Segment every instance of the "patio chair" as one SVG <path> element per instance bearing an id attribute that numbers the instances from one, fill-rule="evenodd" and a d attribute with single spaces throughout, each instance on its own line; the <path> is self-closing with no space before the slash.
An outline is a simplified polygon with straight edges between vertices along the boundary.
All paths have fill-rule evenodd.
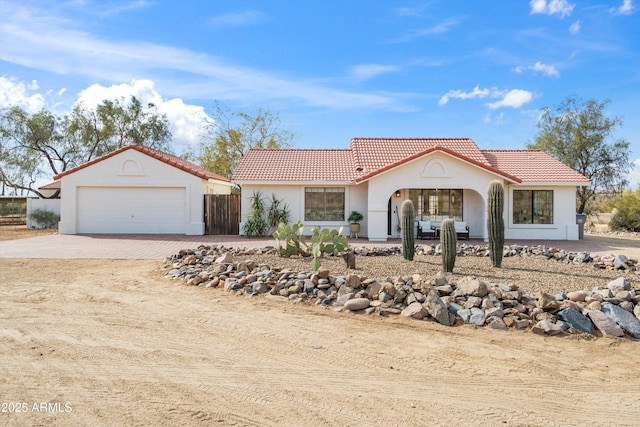
<path id="1" fill-rule="evenodd" d="M 469 227 L 466 222 L 467 221 L 454 221 L 454 225 L 457 237 L 458 239 L 464 238 L 469 241 Z"/>
<path id="2" fill-rule="evenodd" d="M 434 239 L 437 237 L 436 232 L 436 227 L 431 225 L 430 221 L 417 221 L 418 225 L 417 230 L 417 239 Z"/>

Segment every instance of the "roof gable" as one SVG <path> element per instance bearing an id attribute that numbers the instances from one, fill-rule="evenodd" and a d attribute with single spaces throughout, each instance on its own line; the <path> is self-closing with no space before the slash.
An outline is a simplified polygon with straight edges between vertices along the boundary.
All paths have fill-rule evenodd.
<path id="1" fill-rule="evenodd" d="M 94 159 L 90 161 L 54 176 L 54 181 L 71 174 L 114 156 L 131 149 L 135 150 L 148 156 L 195 176 L 205 180 L 210 179 L 230 183 L 229 179 L 194 164 L 174 155 L 152 148 L 136 144 L 126 146 L 107 154 Z"/>
<path id="2" fill-rule="evenodd" d="M 450 149 L 436 145 L 437 146 L 432 147 L 389 165 L 367 174 L 361 176 L 356 179 L 356 182 L 362 182 L 389 170 L 399 167 L 413 160 L 417 159 L 435 152 L 442 152 L 490 172 L 501 176 L 513 182 L 520 183 L 521 179 L 513 175 L 504 172 L 493 167 L 486 163 L 482 163 L 475 160 Z"/>
<path id="3" fill-rule="evenodd" d="M 352 138 L 351 143 L 351 149 L 354 154 L 354 162 L 364 175 L 377 171 L 388 169 L 390 165 L 407 160 L 436 147 L 443 148 L 472 160 L 476 164 L 491 166 L 478 148 L 474 141 L 468 138 Z"/>

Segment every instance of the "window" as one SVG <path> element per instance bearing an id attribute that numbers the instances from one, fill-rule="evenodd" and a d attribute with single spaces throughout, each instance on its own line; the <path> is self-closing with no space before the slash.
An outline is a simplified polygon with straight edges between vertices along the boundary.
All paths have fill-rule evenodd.
<path id="1" fill-rule="evenodd" d="M 553 224 L 553 190 L 513 190 L 513 220 L 514 224 Z"/>
<path id="2" fill-rule="evenodd" d="M 305 221 L 345 221 L 345 189 L 337 187 L 310 187 L 305 189 Z"/>
<path id="3" fill-rule="evenodd" d="M 463 220 L 463 189 L 409 189 L 409 199 L 413 202 L 416 213 L 416 218 L 421 220 L 428 219 L 439 221 L 447 218 L 451 218 L 459 221 Z"/>

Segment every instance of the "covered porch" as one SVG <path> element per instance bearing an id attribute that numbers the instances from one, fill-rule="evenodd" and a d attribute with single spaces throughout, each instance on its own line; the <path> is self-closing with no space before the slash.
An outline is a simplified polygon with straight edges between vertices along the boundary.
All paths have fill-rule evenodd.
<path id="1" fill-rule="evenodd" d="M 387 239 L 399 238 L 401 234 L 400 226 L 401 220 L 401 204 L 406 200 L 411 200 L 414 206 L 414 235 L 418 238 L 437 238 L 442 220 L 453 219 L 460 229 L 459 237 L 484 240 L 486 236 L 485 224 L 486 213 L 484 197 L 478 191 L 468 188 L 404 188 L 395 190 L 389 198 L 387 213 Z M 419 225 L 433 230 L 433 235 L 429 234 L 428 230 L 419 230 Z M 468 236 L 463 230 L 468 227 Z"/>

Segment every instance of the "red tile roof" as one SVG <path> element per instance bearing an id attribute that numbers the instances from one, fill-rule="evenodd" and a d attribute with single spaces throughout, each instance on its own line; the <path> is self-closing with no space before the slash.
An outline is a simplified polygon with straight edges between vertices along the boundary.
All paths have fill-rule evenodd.
<path id="1" fill-rule="evenodd" d="M 356 182 L 361 182 L 369 179 L 381 173 L 394 168 L 435 151 L 443 152 L 484 169 L 502 176 L 510 180 L 519 183 L 523 181 L 517 177 L 497 169 L 485 163 L 481 163 L 475 160 L 460 154 L 450 149 L 439 146 L 436 146 L 415 154 L 407 158 L 403 159 L 372 172 L 361 176 L 356 179 Z"/>
<path id="2" fill-rule="evenodd" d="M 307 181 L 338 181 L 361 182 L 386 171 L 397 167 L 435 151 L 439 151 L 458 158 L 464 161 L 518 183 L 525 182 L 588 184 L 590 180 L 542 151 L 534 150 L 480 150 L 472 139 L 466 138 L 352 138 L 350 149 L 250 149 L 244 156 L 234 172 L 232 179 L 236 181 L 292 182 Z"/>
<path id="3" fill-rule="evenodd" d="M 140 145 L 129 145 L 97 158 L 71 169 L 65 171 L 55 176 L 54 179 L 57 180 L 65 176 L 73 173 L 123 152 L 132 149 L 147 155 L 169 165 L 177 168 L 205 180 L 211 179 L 230 183 L 229 179 L 194 164 L 174 155 L 152 148 Z"/>
<path id="4" fill-rule="evenodd" d="M 448 149 L 478 163 L 490 166 L 486 159 L 482 154 L 474 141 L 468 138 L 352 138 L 351 143 L 351 149 L 354 154 L 354 159 L 357 166 L 362 168 L 363 173 L 370 173 L 384 168 L 437 146 Z"/>
<path id="5" fill-rule="evenodd" d="M 539 150 L 481 150 L 492 166 L 507 173 L 518 176 L 524 182 L 571 182 L 589 184 L 590 180 L 581 174 L 562 163 L 543 151 Z"/>
<path id="6" fill-rule="evenodd" d="M 234 171 L 232 179 L 236 181 L 353 181 L 359 174 L 354 165 L 351 150 L 345 149 L 249 149 L 245 154 L 239 164 Z"/>

